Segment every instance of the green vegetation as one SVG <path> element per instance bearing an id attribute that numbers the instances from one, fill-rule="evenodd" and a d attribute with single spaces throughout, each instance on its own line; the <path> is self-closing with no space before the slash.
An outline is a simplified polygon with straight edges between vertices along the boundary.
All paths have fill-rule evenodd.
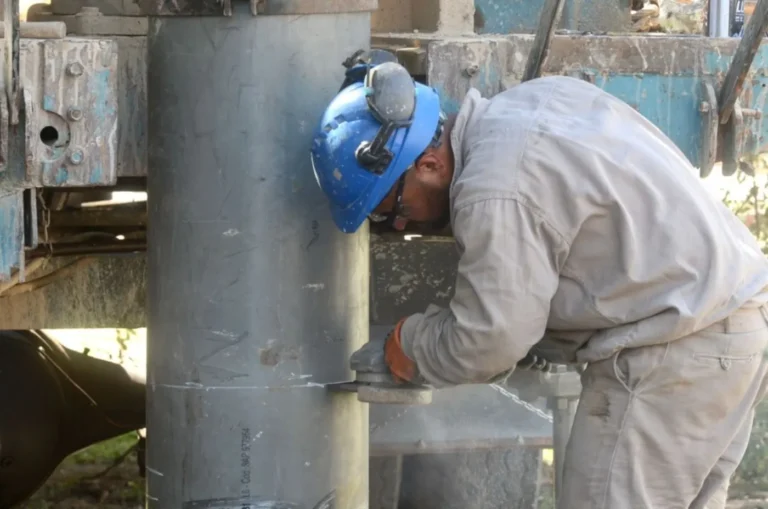
<path id="1" fill-rule="evenodd" d="M 99 443 L 73 454 L 64 461 L 56 472 L 40 490 L 26 503 L 21 506 L 22 509 L 92 509 L 97 507 L 101 509 L 138 509 L 143 507 L 144 481 L 138 475 L 138 467 L 136 461 L 136 453 L 132 452 L 126 456 L 126 452 L 132 451 L 137 442 L 136 433 L 129 433 L 117 438 Z"/>

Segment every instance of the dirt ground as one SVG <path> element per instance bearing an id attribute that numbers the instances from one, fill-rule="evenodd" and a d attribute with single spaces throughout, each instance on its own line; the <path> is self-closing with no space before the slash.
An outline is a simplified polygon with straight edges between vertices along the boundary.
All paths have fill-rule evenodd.
<path id="1" fill-rule="evenodd" d="M 136 434 L 129 434 L 91 447 L 69 457 L 41 489 L 27 502 L 19 507 L 25 509 L 143 509 L 144 481 L 140 476 L 135 451 L 130 453 L 117 465 L 113 467 L 116 461 L 135 445 L 137 441 Z"/>

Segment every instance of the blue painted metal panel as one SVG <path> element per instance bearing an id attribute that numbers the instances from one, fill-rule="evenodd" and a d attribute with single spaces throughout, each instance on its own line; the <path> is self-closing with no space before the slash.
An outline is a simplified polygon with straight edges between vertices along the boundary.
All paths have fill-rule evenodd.
<path id="1" fill-rule="evenodd" d="M 536 30 L 545 0 L 475 0 L 476 19 L 475 28 L 478 34 L 487 34 L 532 33 Z M 564 29 L 597 32 L 606 32 L 619 31 L 627 27 L 630 21 L 629 3 L 625 0 L 567 0 L 562 13 L 560 27 Z"/>
<path id="2" fill-rule="evenodd" d="M 481 34 L 492 34 L 523 33 L 535 31 L 543 5 L 543 0 L 475 0 L 476 18 L 476 31 Z"/>
<path id="3" fill-rule="evenodd" d="M 685 154 L 694 165 L 698 166 L 700 158 L 702 123 L 699 109 L 702 101 L 701 88 L 703 79 L 713 80 L 717 89 L 727 70 L 738 41 L 717 41 L 705 38 L 657 37 L 593 37 L 562 38 L 553 45 L 552 55 L 545 67 L 545 74 L 560 74 L 587 77 L 598 86 L 632 106 L 662 130 Z M 443 107 L 448 113 L 457 113 L 464 95 L 470 87 L 478 89 L 483 96 L 489 97 L 503 90 L 521 76 L 530 41 L 515 36 L 505 39 L 447 42 L 430 47 L 428 82 L 440 93 Z M 756 56 L 741 99 L 743 107 L 765 113 L 768 96 L 768 44 L 763 44 Z M 748 140 L 744 154 L 768 151 L 768 124 L 760 117 L 744 118 Z M 456 62 L 472 60 L 480 69 L 471 79 L 456 73 Z"/>
<path id="4" fill-rule="evenodd" d="M 0 280 L 7 280 L 11 276 L 13 269 L 19 267 L 22 262 L 24 245 L 23 222 L 23 209 L 22 192 L 18 191 L 0 196 Z"/>

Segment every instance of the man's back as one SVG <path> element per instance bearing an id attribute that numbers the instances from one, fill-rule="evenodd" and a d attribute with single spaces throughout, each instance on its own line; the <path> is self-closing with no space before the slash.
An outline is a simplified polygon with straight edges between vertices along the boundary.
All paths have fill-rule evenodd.
<path id="1" fill-rule="evenodd" d="M 573 352 L 589 340 L 589 345 L 580 351 L 578 361 L 585 362 L 606 358 L 622 347 L 661 343 L 682 337 L 725 318 L 761 292 L 768 283 L 768 262 L 750 233 L 727 208 L 707 193 L 687 159 L 662 132 L 629 106 L 591 84 L 565 77 L 548 77 L 523 84 L 486 101 L 471 92 L 460 113 L 454 138 L 455 152 L 461 155 L 452 191 L 452 208 L 492 197 L 507 197 L 534 209 L 563 239 L 559 286 L 551 302 L 547 341 Z"/>

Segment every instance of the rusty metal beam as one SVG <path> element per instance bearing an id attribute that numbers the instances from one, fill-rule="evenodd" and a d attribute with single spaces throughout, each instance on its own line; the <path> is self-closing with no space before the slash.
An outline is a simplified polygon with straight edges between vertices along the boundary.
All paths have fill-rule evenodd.
<path id="1" fill-rule="evenodd" d="M 546 0 L 535 35 L 532 49 L 529 53 L 522 81 L 525 82 L 536 78 L 540 76 L 542 67 L 549 51 L 550 43 L 563 9 L 566 0 Z"/>
<path id="2" fill-rule="evenodd" d="M 721 124 L 725 124 L 729 121 L 736 102 L 742 91 L 743 85 L 759 47 L 764 40 L 765 32 L 768 27 L 768 0 L 760 0 L 749 20 L 727 73 L 719 97 L 719 111 Z"/>

